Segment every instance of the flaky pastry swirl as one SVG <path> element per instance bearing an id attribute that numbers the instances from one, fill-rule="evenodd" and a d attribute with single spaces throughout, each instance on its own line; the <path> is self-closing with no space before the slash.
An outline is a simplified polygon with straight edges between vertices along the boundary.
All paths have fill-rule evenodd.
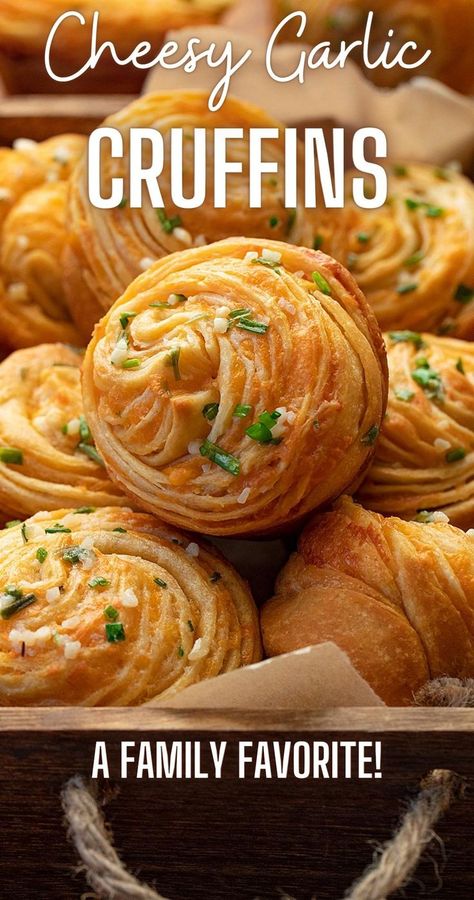
<path id="1" fill-rule="evenodd" d="M 416 690 L 429 680 L 442 676 L 472 678 L 474 674 L 474 540 L 462 531 L 447 524 L 423 524 L 388 518 L 365 510 L 345 497 L 333 511 L 317 517 L 300 538 L 297 551 L 279 576 L 275 597 L 263 607 L 261 619 L 264 646 L 269 657 L 321 642 L 333 641 L 347 653 L 355 666 L 376 692 L 389 705 L 409 705 Z"/>
<path id="2" fill-rule="evenodd" d="M 108 185 L 111 176 L 125 178 L 125 191 L 121 206 L 113 210 L 100 210 L 89 204 L 87 164 L 84 158 L 72 178 L 69 215 L 70 239 L 65 259 L 68 293 L 72 315 L 87 338 L 93 325 L 122 293 L 136 276 L 158 258 L 193 245 L 201 245 L 232 236 L 244 235 L 283 240 L 312 247 L 314 236 L 314 211 L 304 209 L 303 187 L 300 191 L 297 210 L 284 210 L 284 167 L 285 147 L 283 126 L 255 106 L 230 98 L 219 112 L 210 113 L 206 91 L 176 91 L 149 94 L 109 118 L 106 124 L 122 131 L 125 142 L 124 159 L 112 159 L 105 144 L 101 157 L 103 184 Z M 129 202 L 129 129 L 138 127 L 159 129 L 165 140 L 165 165 L 159 183 L 165 209 L 153 209 L 147 191 L 143 191 L 142 208 L 131 210 Z M 194 143 L 192 139 L 195 128 L 205 128 L 207 132 L 207 185 L 205 203 L 196 209 L 182 209 L 173 205 L 171 197 L 170 128 L 183 128 L 185 137 L 183 150 L 184 196 L 189 198 L 194 192 Z M 227 208 L 214 208 L 214 166 L 213 141 L 214 129 L 243 128 L 244 138 L 228 142 L 227 159 L 243 164 L 243 172 L 228 175 Z M 262 153 L 264 162 L 278 162 L 279 172 L 263 176 L 261 208 L 249 209 L 249 128 L 277 128 L 279 139 L 264 141 Z M 150 152 L 149 146 L 144 144 L 144 153 Z"/>
<path id="3" fill-rule="evenodd" d="M 84 409 L 99 450 L 113 479 L 142 507 L 179 526 L 215 535 L 260 534 L 294 524 L 309 512 L 360 481 L 371 458 L 385 408 L 386 364 L 382 338 L 371 312 L 349 273 L 325 254 L 283 243 L 239 238 L 174 254 L 160 261 L 135 281 L 97 326 L 85 357 L 83 376 Z"/>
<path id="4" fill-rule="evenodd" d="M 371 509 L 405 518 L 431 518 L 441 511 L 455 526 L 474 527 L 474 346 L 469 342 L 400 330 L 387 335 L 390 382 L 388 410 L 381 431 L 374 462 L 360 493 L 363 503 Z"/>
<path id="5" fill-rule="evenodd" d="M 246 584 L 216 550 L 201 542 L 197 543 L 146 515 L 110 508 L 87 514 L 64 510 L 38 514 L 23 525 L 0 532 L 0 706 L 124 706 L 141 704 L 157 697 L 168 698 L 189 685 L 259 660 L 261 653 L 257 612 Z"/>
<path id="6" fill-rule="evenodd" d="M 363 39 L 369 12 L 375 13 L 370 43 L 369 57 L 372 63 L 380 55 L 392 28 L 390 62 L 405 43 L 411 41 L 417 45 L 416 49 L 409 49 L 404 56 L 404 62 L 412 64 L 422 59 L 429 50 L 430 55 L 420 68 L 404 68 L 399 65 L 387 69 L 381 65 L 370 69 L 364 66 L 361 49 L 353 58 L 361 65 L 367 77 L 380 86 L 391 87 L 416 76 L 427 76 L 438 79 L 454 89 L 467 94 L 474 92 L 474 76 L 469 58 L 474 36 L 474 6 L 471 0 L 277 0 L 280 18 L 295 10 L 303 10 L 309 17 L 303 40 L 314 44 L 329 40 L 336 48 L 344 40 L 347 44 Z M 296 33 L 292 26 L 291 37 Z"/>
<path id="7" fill-rule="evenodd" d="M 343 210 L 321 212 L 322 248 L 349 267 L 372 307 L 382 329 L 400 328 L 451 333 L 457 337 L 474 338 L 474 238 L 474 188 L 471 182 L 451 169 L 444 169 L 424 164 L 405 164 L 392 166 L 389 171 L 388 201 L 380 209 L 366 210 L 357 207 L 351 197 L 353 172 L 348 174 L 345 206 Z"/>
<path id="8" fill-rule="evenodd" d="M 108 478 L 103 464 L 94 447 L 91 435 L 83 415 L 80 382 L 81 352 L 60 344 L 53 344 L 17 351 L 0 364 L 0 507 L 4 519 L 29 516 L 40 510 L 56 509 L 60 503 L 78 507 L 124 505 L 124 499 Z"/>

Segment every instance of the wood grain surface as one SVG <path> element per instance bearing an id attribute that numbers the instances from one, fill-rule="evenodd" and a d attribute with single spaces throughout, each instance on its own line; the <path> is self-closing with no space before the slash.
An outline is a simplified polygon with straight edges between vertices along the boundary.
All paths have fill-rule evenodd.
<path id="1" fill-rule="evenodd" d="M 110 795 L 106 810 L 118 850 L 131 870 L 174 900 L 245 900 L 278 898 L 280 889 L 301 900 L 338 900 L 372 858 L 373 843 L 388 839 L 408 801 L 415 796 L 421 778 L 433 767 L 450 768 L 474 781 L 473 739 L 474 716 L 471 710 L 339 710 L 328 713 L 256 714 L 216 712 L 197 714 L 143 710 L 11 710 L 0 713 L 0 798 L 2 817 L 1 897 L 78 900 L 88 891 L 83 876 L 75 870 L 76 857 L 65 835 L 59 798 L 61 786 L 74 773 L 89 778 L 96 739 L 107 740 L 112 780 L 98 785 L 99 796 Z M 383 780 L 238 780 L 237 773 L 238 740 L 364 740 L 381 739 Z M 120 779 L 119 754 L 121 740 L 191 740 L 226 740 L 228 744 L 222 780 L 165 781 Z M 467 900 L 474 895 L 474 815 L 471 792 L 446 815 L 438 829 L 445 845 L 446 861 L 439 844 L 434 843 L 404 897 L 413 898 L 435 891 L 444 900 Z"/>

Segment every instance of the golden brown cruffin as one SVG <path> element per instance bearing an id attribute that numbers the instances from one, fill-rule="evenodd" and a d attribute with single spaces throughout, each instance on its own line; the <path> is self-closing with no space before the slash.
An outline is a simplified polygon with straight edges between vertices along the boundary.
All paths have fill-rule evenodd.
<path id="1" fill-rule="evenodd" d="M 41 510 L 56 509 L 59 503 L 77 507 L 124 505 L 124 499 L 110 480 L 93 444 L 91 435 L 83 415 L 80 382 L 81 351 L 59 344 L 54 344 L 16 351 L 0 364 L 0 508 L 3 517 L 22 518 Z"/>
<path id="2" fill-rule="evenodd" d="M 474 345 L 468 342 L 409 331 L 398 331 L 387 335 L 390 382 L 388 410 L 382 427 L 373 465 L 360 492 L 361 501 L 371 509 L 409 519 L 417 517 L 444 520 L 448 517 L 452 524 L 468 528 L 474 526 Z"/>
<path id="3" fill-rule="evenodd" d="M 38 514 L 21 525 L 0 532 L 0 706 L 125 706 L 142 704 L 154 698 L 168 698 L 187 686 L 259 660 L 261 656 L 258 616 L 247 585 L 213 546 L 191 540 L 148 515 L 110 508 L 86 514 L 71 509 Z"/>
<path id="4" fill-rule="evenodd" d="M 65 258 L 67 287 L 71 313 L 87 340 L 94 325 L 125 290 L 134 278 L 159 258 L 192 245 L 199 246 L 228 237 L 245 235 L 313 246 L 315 211 L 305 210 L 303 187 L 300 188 L 298 210 L 284 209 L 284 169 L 285 149 L 284 126 L 253 105 L 229 97 L 220 111 L 210 113 L 207 92 L 178 90 L 147 95 L 108 119 L 105 124 L 120 130 L 124 134 L 125 150 L 124 159 L 111 159 L 106 144 L 101 153 L 103 183 L 107 186 L 111 175 L 125 178 L 124 197 L 120 207 L 113 210 L 99 210 L 89 203 L 87 166 L 85 158 L 78 166 L 71 181 L 69 217 L 70 236 Z M 153 209 L 148 193 L 144 189 L 141 209 L 131 209 L 129 202 L 129 140 L 130 128 L 152 128 L 160 130 L 165 142 L 165 165 L 159 184 L 165 209 Z M 193 134 L 196 127 L 206 128 L 207 146 L 207 186 L 205 202 L 200 208 L 184 210 L 173 205 L 171 198 L 170 138 L 171 128 L 184 128 L 183 150 L 184 197 L 192 197 L 194 193 L 194 145 Z M 249 128 L 277 128 L 280 138 L 263 142 L 262 155 L 265 162 L 277 162 L 279 169 L 278 174 L 263 175 L 262 209 L 249 209 Z M 214 129 L 243 128 L 244 138 L 229 141 L 227 151 L 228 161 L 242 163 L 243 173 L 229 174 L 227 181 L 227 208 L 214 208 Z M 150 152 L 149 142 L 144 144 L 144 156 Z"/>
<path id="5" fill-rule="evenodd" d="M 357 207 L 351 196 L 353 172 L 348 174 L 346 203 L 343 210 L 321 212 L 321 238 L 323 249 L 348 266 L 371 305 L 383 330 L 399 328 L 429 331 L 450 332 L 457 337 L 474 339 L 474 241 L 474 187 L 470 181 L 450 168 L 444 169 L 425 164 L 405 164 L 392 166 L 388 172 L 388 201 L 379 209 L 367 210 Z"/>
<path id="6" fill-rule="evenodd" d="M 474 91 L 474 72 L 469 58 L 474 38 L 474 5 L 471 0 L 277 0 L 279 19 L 296 10 L 303 10 L 309 18 L 302 40 L 314 44 L 329 40 L 336 51 L 343 40 L 348 44 L 363 39 L 369 12 L 375 13 L 371 32 L 369 57 L 372 63 L 379 57 L 389 36 L 389 28 L 395 32 L 390 40 L 389 62 L 393 60 L 404 44 L 410 41 L 417 45 L 416 49 L 410 48 L 404 54 L 403 61 L 411 65 L 419 61 L 430 51 L 430 55 L 421 67 L 407 69 L 399 65 L 388 69 L 380 65 L 371 69 L 365 67 L 361 49 L 351 56 L 361 67 L 368 78 L 379 86 L 393 87 L 416 76 L 428 76 L 438 79 L 457 91 L 469 94 Z M 285 37 L 295 38 L 296 28 L 294 23 L 285 33 Z"/>
<path id="7" fill-rule="evenodd" d="M 169 255 L 135 281 L 97 326 L 82 367 L 85 414 L 111 477 L 141 506 L 175 525 L 214 535 L 266 534 L 293 525 L 314 509 L 360 481 L 372 457 L 386 402 L 386 360 L 382 337 L 366 302 L 348 271 L 325 254 L 279 242 L 237 238 Z"/>
<path id="8" fill-rule="evenodd" d="M 429 680 L 442 676 L 468 678 L 474 676 L 474 538 L 447 524 L 423 524 L 388 518 L 362 508 L 346 497 L 330 512 L 316 517 L 300 538 L 297 550 L 279 576 L 275 596 L 262 609 L 261 622 L 264 646 L 267 654 L 273 656 L 325 641 L 333 641 L 346 652 L 359 672 L 388 705 L 403 705 L 411 703 L 415 691 Z"/>
<path id="9" fill-rule="evenodd" d="M 81 338 L 71 318 L 64 294 L 61 260 L 64 243 L 67 182 L 45 183 L 26 193 L 16 204 L 4 222 L 0 250 L 1 285 L 0 290 L 0 339 L 14 348 L 32 346 L 38 343 L 58 341 L 76 344 L 81 344 Z"/>

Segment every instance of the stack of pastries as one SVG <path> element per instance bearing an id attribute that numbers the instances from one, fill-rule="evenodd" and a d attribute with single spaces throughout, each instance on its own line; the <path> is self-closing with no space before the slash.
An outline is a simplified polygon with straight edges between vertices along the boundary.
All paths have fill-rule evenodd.
<path id="1" fill-rule="evenodd" d="M 103 178 L 127 173 L 129 128 L 156 126 L 168 141 L 171 127 L 240 127 L 244 137 L 228 149 L 244 172 L 230 177 L 229 208 L 215 210 L 211 191 L 200 210 L 179 210 L 172 205 L 169 169 L 159 178 L 165 209 L 130 209 L 127 180 L 123 201 L 115 211 L 92 209 L 87 198 L 87 172 L 81 139 L 68 136 L 40 145 L 20 143 L 0 156 L 5 173 L 0 225 L 1 336 L 13 353 L 0 364 L 0 494 L 4 528 L 0 538 L 0 705 L 132 705 L 172 697 L 186 686 L 270 656 L 332 639 L 387 704 L 409 704 L 418 688 L 436 675 L 474 676 L 474 384 L 474 186 L 455 169 L 401 163 L 389 166 L 390 200 L 380 211 L 361 211 L 348 201 L 344 210 L 305 210 L 302 195 L 295 210 L 285 210 L 283 175 L 264 177 L 264 209 L 248 209 L 248 128 L 284 128 L 257 108 L 231 98 L 210 122 L 204 93 L 176 91 L 146 96 L 107 121 L 123 133 L 126 159 L 103 158 Z M 281 537 L 289 547 L 298 544 L 259 614 L 248 585 L 216 548 L 216 537 L 255 539 Z M 270 162 L 283 160 L 284 144 L 277 141 L 265 151 Z M 191 156 L 184 175 L 192 179 Z"/>

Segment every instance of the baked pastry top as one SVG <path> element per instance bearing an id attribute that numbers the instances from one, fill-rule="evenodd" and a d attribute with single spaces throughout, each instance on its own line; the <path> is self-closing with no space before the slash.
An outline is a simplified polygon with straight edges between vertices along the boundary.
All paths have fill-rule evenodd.
<path id="1" fill-rule="evenodd" d="M 413 77 L 426 76 L 438 79 L 457 91 L 468 94 L 474 93 L 474 72 L 469 58 L 474 36 L 474 5 L 471 0 L 277 0 L 279 21 L 291 11 L 302 10 L 309 16 L 303 40 L 314 44 L 324 41 L 330 41 L 335 44 L 363 39 L 369 11 L 374 13 L 370 44 L 370 58 L 372 62 L 380 55 L 389 36 L 389 29 L 394 29 L 388 61 L 392 61 L 405 43 L 414 42 L 418 47 L 405 52 L 404 61 L 411 65 L 423 58 L 429 49 L 431 54 L 421 67 L 407 69 L 398 65 L 388 69 L 381 66 L 370 69 L 364 66 L 362 52 L 352 57 L 359 63 L 368 78 L 383 87 L 392 87 Z M 294 38 L 294 27 L 285 36 Z"/>
<path id="2" fill-rule="evenodd" d="M 214 548 L 186 537 L 149 516 L 122 509 L 107 508 L 88 513 L 68 509 L 38 514 L 24 523 L 0 533 L 0 706 L 125 706 L 142 704 L 156 697 L 167 698 L 191 684 L 261 659 L 258 615 L 246 584 Z"/>
<path id="3" fill-rule="evenodd" d="M 467 528 L 474 527 L 474 347 L 470 342 L 407 331 L 395 331 L 386 336 L 388 352 L 390 383 L 388 407 L 377 446 L 374 462 L 359 495 L 365 505 L 382 513 L 397 515 L 404 518 L 441 519 L 448 517 L 452 524 Z"/>
<path id="4" fill-rule="evenodd" d="M 107 120 L 106 125 L 122 131 L 125 147 L 123 159 L 112 159 L 106 142 L 103 147 L 101 174 L 105 192 L 111 176 L 124 178 L 125 189 L 121 206 L 113 210 L 99 210 L 89 204 L 87 166 L 85 158 L 79 164 L 72 179 L 69 212 L 69 247 L 65 257 L 67 283 L 71 312 L 87 340 L 93 326 L 138 275 L 156 260 L 172 252 L 233 236 L 246 236 L 282 240 L 313 247 L 314 235 L 314 211 L 304 209 L 304 185 L 300 178 L 297 210 L 284 209 L 284 169 L 285 149 L 284 126 L 253 105 L 229 97 L 220 111 L 210 113 L 206 91 L 176 91 L 147 94 Z M 129 169 L 130 163 L 130 128 L 155 128 L 164 136 L 165 162 L 159 185 L 165 209 L 154 209 L 145 188 L 140 209 L 130 209 Z M 205 128 L 207 144 L 207 186 L 204 204 L 195 209 L 183 209 L 174 205 L 171 198 L 171 128 L 184 128 L 183 159 L 183 193 L 186 198 L 194 196 L 194 128 Z M 249 128 L 276 128 L 279 138 L 262 142 L 262 156 L 265 163 L 278 163 L 278 174 L 263 175 L 261 208 L 249 208 Z M 214 208 L 214 131 L 223 128 L 242 128 L 244 137 L 228 141 L 227 157 L 230 162 L 242 164 L 243 173 L 231 173 L 227 179 L 227 204 L 225 208 Z M 149 165 L 150 144 L 144 143 L 144 159 Z"/>
<path id="5" fill-rule="evenodd" d="M 386 361 L 382 337 L 367 304 L 350 274 L 338 263 L 319 252 L 282 243 L 236 238 L 170 255 L 134 281 L 96 328 L 83 364 L 84 411 L 111 477 L 141 506 L 175 525 L 214 535 L 264 534 L 294 525 L 314 509 L 360 481 L 372 457 L 386 402 Z"/>
<path id="6" fill-rule="evenodd" d="M 325 641 L 333 641 L 347 653 L 358 670 L 382 699 L 390 706 L 410 704 L 415 692 L 426 682 L 441 676 L 472 678 L 474 674 L 474 538 L 447 524 L 422 524 L 384 517 L 354 504 L 349 498 L 343 498 L 331 512 L 316 517 L 300 538 L 297 551 L 279 576 L 275 597 L 263 607 L 261 619 L 264 647 L 267 654 L 273 656 Z"/>
<path id="7" fill-rule="evenodd" d="M 349 267 L 372 307 L 383 330 L 405 328 L 420 331 L 436 331 L 470 339 L 474 338 L 474 239 L 474 187 L 469 180 L 450 168 L 441 168 L 426 164 L 396 164 L 388 170 L 388 201 L 379 209 L 367 210 L 359 208 L 352 199 L 353 171 L 347 174 L 347 193 L 344 210 L 327 210 L 320 213 L 321 247 Z"/>
<path id="8" fill-rule="evenodd" d="M 75 164 L 84 151 L 87 139 L 78 135 L 61 135 L 40 143 L 23 139 L 16 141 L 14 149 L 0 149 L 0 342 L 12 348 L 33 346 L 39 343 L 59 341 L 78 344 L 82 341 L 72 321 L 64 294 L 62 258 L 66 233 L 65 225 L 67 181 Z"/>
<path id="9" fill-rule="evenodd" d="M 0 506 L 3 518 L 23 518 L 40 510 L 55 509 L 62 503 L 71 507 L 124 505 L 125 501 L 108 477 L 102 461 L 95 449 L 90 431 L 83 415 L 80 380 L 81 351 L 59 344 L 54 344 L 16 351 L 0 364 Z"/>

